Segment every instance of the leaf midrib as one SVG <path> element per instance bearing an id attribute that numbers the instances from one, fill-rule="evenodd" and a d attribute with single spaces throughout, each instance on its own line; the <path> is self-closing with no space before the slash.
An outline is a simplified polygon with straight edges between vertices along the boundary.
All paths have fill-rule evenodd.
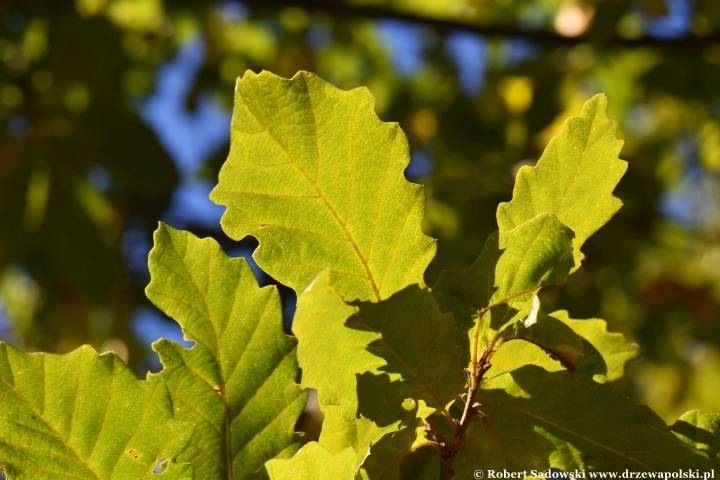
<path id="1" fill-rule="evenodd" d="M 231 440 L 230 431 L 231 426 L 229 406 L 227 401 L 225 381 L 222 368 L 220 356 L 220 339 L 214 323 L 211 317 L 211 312 L 207 300 L 207 292 L 203 293 L 193 276 L 185 260 L 185 256 L 180 254 L 170 236 L 170 243 L 175 253 L 182 262 L 183 266 L 188 274 L 188 279 L 196 289 L 203 300 L 206 312 L 205 316 L 210 324 L 215 338 L 215 354 L 217 361 L 218 374 L 220 386 L 220 396 L 223 402 L 225 425 L 225 442 L 226 464 L 228 479 L 232 480 L 233 477 L 232 472 L 232 458 L 230 440 Z M 186 244 L 184 250 L 186 253 L 189 244 L 190 236 L 186 235 Z M 210 265 L 208 265 L 208 276 L 210 273 Z M 214 258 L 211 254 L 209 258 Z M 208 279 L 208 289 L 210 284 Z"/>
<path id="2" fill-rule="evenodd" d="M 431 395 L 431 396 L 436 403 L 436 408 L 439 406 L 438 410 L 442 412 L 442 414 L 448 418 L 452 418 L 442 401 L 438 398 L 434 391 L 430 388 L 424 380 L 405 360 L 393 347 L 386 342 L 381 333 L 372 328 L 361 316 L 358 308 L 354 306 L 355 310 L 354 316 L 380 340 L 386 347 L 389 351 L 393 353 L 398 360 L 403 364 L 412 375 L 421 385 L 424 390 Z M 331 292 L 336 296 L 338 296 L 335 292 Z"/>
<path id="3" fill-rule="evenodd" d="M 246 108 L 253 116 L 265 129 L 268 134 L 285 153 L 292 164 L 296 169 L 314 188 L 318 196 L 323 202 L 345 234 L 347 239 L 363 266 L 366 272 L 367 278 L 373 290 L 374 295 L 377 301 L 381 300 L 380 292 L 369 266 L 368 261 L 362 253 L 345 223 L 331 204 L 315 180 L 310 177 L 300 166 L 287 148 L 270 130 L 267 126 L 256 114 L 247 102 L 244 95 L 240 95 Z M 312 104 L 311 97 L 305 78 L 306 77 L 302 77 L 305 84 L 305 89 L 310 106 L 309 110 L 313 117 L 313 125 L 316 126 L 315 116 Z M 287 136 L 287 125 L 281 108 L 276 97 L 274 98 L 278 108 L 278 116 L 281 120 Z M 318 158 L 320 157 L 316 134 L 314 137 Z"/>

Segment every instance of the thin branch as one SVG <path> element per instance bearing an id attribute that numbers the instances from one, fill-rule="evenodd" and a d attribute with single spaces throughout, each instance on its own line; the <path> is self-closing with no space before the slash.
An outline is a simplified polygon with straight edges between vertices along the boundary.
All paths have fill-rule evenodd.
<path id="1" fill-rule="evenodd" d="M 423 421 L 425 430 L 429 432 L 433 435 L 435 443 L 437 443 L 440 448 L 441 455 L 447 453 L 447 443 L 438 426 L 435 419 L 434 414 L 422 420 Z"/>
<path id="2" fill-rule="evenodd" d="M 465 404 L 462 416 L 452 442 L 447 448 L 447 452 L 441 455 L 441 480 L 451 480 L 454 476 L 454 472 L 452 466 L 454 460 L 461 447 L 465 432 L 473 416 L 478 415 L 484 416 L 479 410 L 480 405 L 474 401 L 479 387 L 485 374 L 490 368 L 489 358 L 496 349 L 492 345 L 488 345 L 484 349 L 480 357 L 475 364 L 472 374 L 472 379 L 465 398 Z"/>
<path id="3" fill-rule="evenodd" d="M 720 33 L 702 37 L 691 35 L 676 39 L 659 39 L 648 37 L 633 39 L 626 39 L 618 37 L 596 38 L 592 36 L 564 37 L 553 32 L 545 30 L 528 31 L 514 26 L 492 25 L 481 25 L 469 21 L 445 19 L 428 17 L 386 8 L 359 6 L 350 6 L 336 0 L 245 0 L 244 3 L 259 11 L 264 11 L 287 7 L 299 7 L 311 12 L 324 12 L 337 17 L 362 17 L 374 19 L 381 18 L 389 18 L 427 25 L 441 32 L 463 29 L 476 32 L 482 35 L 492 37 L 518 37 L 528 39 L 547 47 L 571 46 L 588 43 L 601 47 L 619 46 L 632 47 L 647 46 L 664 49 L 680 49 L 684 50 L 701 48 L 713 44 L 720 43 Z"/>

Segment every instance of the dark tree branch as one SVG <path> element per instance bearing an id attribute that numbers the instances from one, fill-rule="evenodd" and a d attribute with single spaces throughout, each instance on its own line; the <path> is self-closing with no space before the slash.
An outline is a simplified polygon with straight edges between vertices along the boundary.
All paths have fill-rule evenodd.
<path id="1" fill-rule="evenodd" d="M 338 0 L 244 0 L 244 3 L 259 11 L 273 11 L 279 8 L 295 6 L 311 12 L 324 12 L 337 17 L 389 18 L 427 25 L 441 32 L 464 29 L 489 37 L 522 37 L 547 47 L 570 46 L 587 43 L 602 47 L 618 46 L 633 47 L 647 46 L 665 49 L 680 49 L 684 50 L 701 48 L 711 44 L 720 43 L 720 35 L 716 34 L 705 37 L 690 35 L 683 38 L 666 40 L 647 37 L 636 39 L 625 39 L 618 37 L 603 39 L 584 36 L 568 38 L 546 30 L 531 31 L 509 26 L 491 25 L 486 26 L 460 20 L 451 20 L 426 17 L 390 9 L 374 7 L 349 6 Z"/>

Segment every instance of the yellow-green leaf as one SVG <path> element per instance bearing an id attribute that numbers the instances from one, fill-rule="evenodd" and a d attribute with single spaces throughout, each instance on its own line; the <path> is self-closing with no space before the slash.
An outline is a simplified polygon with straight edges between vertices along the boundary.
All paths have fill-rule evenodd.
<path id="1" fill-rule="evenodd" d="M 298 371 L 295 356 L 296 340 L 283 333 L 280 300 L 275 286 L 259 288 L 251 268 L 245 260 L 228 258 L 214 239 L 199 239 L 193 235 L 161 224 L 155 234 L 155 245 L 150 254 L 151 281 L 146 290 L 148 297 L 161 309 L 180 323 L 186 338 L 196 343 L 190 350 L 168 340 L 160 340 L 153 345 L 165 368 L 158 376 L 166 382 L 172 396 L 177 417 L 197 424 L 196 433 L 189 447 L 180 458 L 194 465 L 198 478 L 240 480 L 261 469 L 266 461 L 279 455 L 290 456 L 297 450 L 299 439 L 292 430 L 306 402 L 307 395 L 295 382 Z"/>
<path id="2" fill-rule="evenodd" d="M 365 459 L 355 480 L 437 480 L 440 476 L 440 457 L 437 449 L 428 442 L 423 433 L 423 422 L 417 418 L 411 425 L 399 431 L 386 435 L 379 441 L 370 447 L 369 455 Z"/>
<path id="3" fill-rule="evenodd" d="M 623 376 L 626 363 L 638 357 L 641 351 L 639 345 L 626 339 L 621 333 L 607 332 L 607 321 L 600 319 L 577 320 L 569 318 L 567 311 L 562 310 L 552 313 L 549 317 L 561 322 L 573 330 L 581 338 L 583 355 L 579 359 L 575 368 L 580 371 L 592 376 L 595 381 L 602 383 L 619 379 Z M 516 369 L 529 364 L 541 366 L 549 371 L 563 370 L 563 366 L 557 361 L 551 358 L 537 345 L 524 342 L 509 342 L 502 345 L 493 357 L 493 369 L 491 373 L 495 375 Z"/>
<path id="4" fill-rule="evenodd" d="M 627 168 L 627 163 L 618 158 L 623 142 L 616 137 L 617 123 L 609 119 L 607 113 L 607 98 L 601 94 L 595 96 L 584 105 L 581 115 L 567 120 L 560 135 L 551 140 L 535 167 L 526 166 L 521 168 L 516 176 L 513 198 L 510 202 L 500 204 L 497 211 L 497 222 L 500 230 L 511 230 L 542 213 L 552 213 L 575 232 L 575 268 L 579 267 L 583 257 L 579 249 L 589 237 L 607 222 L 622 207 L 622 202 L 611 194 Z"/>
<path id="5" fill-rule="evenodd" d="M 379 427 L 368 418 L 359 418 L 348 421 L 343 420 L 341 414 L 341 407 L 333 405 L 321 405 L 324 416 L 319 443 L 325 447 L 334 454 L 338 454 L 347 448 L 352 447 L 357 457 L 357 466 L 361 465 L 368 453 L 370 446 L 380 440 L 384 435 L 397 431 L 400 421 L 385 427 Z"/>
<path id="6" fill-rule="evenodd" d="M 684 414 L 670 427 L 674 434 L 683 442 L 691 447 L 708 455 L 716 469 L 720 469 L 720 414 L 714 413 L 709 413 L 702 410 L 692 410 Z"/>
<path id="7" fill-rule="evenodd" d="M 336 292 L 348 300 L 382 300 L 412 284 L 423 284 L 423 272 L 435 253 L 435 242 L 421 232 L 420 224 L 426 207 L 423 187 L 405 181 L 403 172 L 409 161 L 408 142 L 397 123 L 381 123 L 374 111 L 374 99 L 366 87 L 343 92 L 311 73 L 301 72 L 288 81 L 265 71 L 259 74 L 249 72 L 237 82 L 232 126 L 230 154 L 220 173 L 219 183 L 210 196 L 212 200 L 228 207 L 222 221 L 223 230 L 235 240 L 251 234 L 261 241 L 254 257 L 261 268 L 279 281 L 300 292 L 323 270 L 329 267 Z"/>
<path id="8" fill-rule="evenodd" d="M 277 459 L 266 462 L 266 468 L 271 480 L 354 480 L 356 469 L 355 451 L 351 448 L 347 448 L 335 456 L 323 446 L 316 442 L 309 442 L 291 459 Z"/>
<path id="9" fill-rule="evenodd" d="M 505 469 L 512 471 L 537 469 L 541 471 L 554 467 L 567 471 L 579 470 L 622 471 L 675 471 L 681 469 L 706 471 L 713 467 L 706 456 L 694 452 L 675 436 L 660 417 L 647 407 L 634 405 L 630 400 L 610 387 L 593 381 L 590 377 L 578 372 L 549 372 L 537 366 L 526 366 L 517 370 L 486 380 L 478 393 L 477 398 L 487 419 L 476 417 L 468 428 L 462 450 L 454 464 L 457 478 L 470 478 L 475 469 Z"/>
<path id="10" fill-rule="evenodd" d="M 188 444 L 193 433 L 193 424 L 176 421 L 173 416 L 173 405 L 164 382 L 140 381 L 116 354 L 99 355 L 90 347 L 84 346 L 66 355 L 40 354 L 27 354 L 0 342 L 0 469 L 4 470 L 10 480 L 54 480 L 61 479 L 116 480 L 157 478 L 153 471 L 160 460 L 171 459 L 160 479 L 192 479 L 193 475 L 190 466 L 173 463 L 180 453 Z"/>
<path id="11" fill-rule="evenodd" d="M 383 427 L 407 417 L 407 398 L 419 408 L 418 415 L 424 417 L 435 411 L 445 412 L 448 404 L 462 392 L 465 382 L 460 348 L 455 342 L 455 323 L 451 315 L 441 314 L 431 294 L 417 285 L 408 287 L 389 298 L 378 303 L 362 302 L 347 304 L 329 283 L 330 275 L 324 271 L 299 298 L 293 329 L 299 341 L 298 360 L 303 372 L 302 386 L 317 389 L 321 405 L 341 405 L 343 420 L 350 421 L 360 415 Z"/>

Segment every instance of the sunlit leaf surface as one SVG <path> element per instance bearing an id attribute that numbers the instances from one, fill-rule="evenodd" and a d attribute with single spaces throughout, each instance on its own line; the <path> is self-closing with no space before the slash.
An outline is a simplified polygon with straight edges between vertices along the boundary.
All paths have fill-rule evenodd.
<path id="1" fill-rule="evenodd" d="M 423 187 L 406 182 L 403 172 L 409 161 L 408 141 L 398 125 L 380 122 L 373 109 L 374 98 L 366 88 L 341 91 L 313 74 L 301 72 L 288 81 L 265 71 L 257 75 L 249 71 L 236 85 L 230 154 L 221 171 L 218 184 L 211 194 L 211 200 L 228 207 L 221 223 L 225 232 L 235 240 L 251 234 L 261 240 L 254 256 L 259 265 L 273 277 L 300 292 L 325 268 L 330 268 L 333 286 L 343 298 L 379 301 L 409 285 L 423 283 L 423 272 L 435 253 L 435 242 L 423 234 L 419 224 L 426 208 Z"/>
<path id="2" fill-rule="evenodd" d="M 115 353 L 99 355 L 89 346 L 82 347 L 67 355 L 39 354 L 26 354 L 6 344 L 0 345 L 0 465 L 10 480 L 99 479 L 118 480 L 155 478 L 154 470 L 159 461 L 169 459 L 174 460 L 188 444 L 193 433 L 193 424 L 174 420 L 170 396 L 163 382 L 140 381 Z M 192 467 L 169 462 L 164 473 L 158 479 L 193 479 Z"/>
<path id="3" fill-rule="evenodd" d="M 298 373 L 295 352 L 296 340 L 283 333 L 280 300 L 275 287 L 259 288 L 252 270 L 245 259 L 230 259 L 213 239 L 200 239 L 191 234 L 161 224 L 155 235 L 155 246 L 150 255 L 151 284 L 147 287 L 147 296 L 165 312 L 181 324 L 186 338 L 196 342 L 189 350 L 174 342 L 162 339 L 153 345 L 165 368 L 158 376 L 167 384 L 173 399 L 177 418 L 193 422 L 197 427 L 192 442 L 181 458 L 193 465 L 199 478 L 240 480 L 261 469 L 266 460 L 279 456 L 290 456 L 297 450 L 299 439 L 293 432 L 295 423 L 306 403 L 307 395 L 295 382 Z"/>

